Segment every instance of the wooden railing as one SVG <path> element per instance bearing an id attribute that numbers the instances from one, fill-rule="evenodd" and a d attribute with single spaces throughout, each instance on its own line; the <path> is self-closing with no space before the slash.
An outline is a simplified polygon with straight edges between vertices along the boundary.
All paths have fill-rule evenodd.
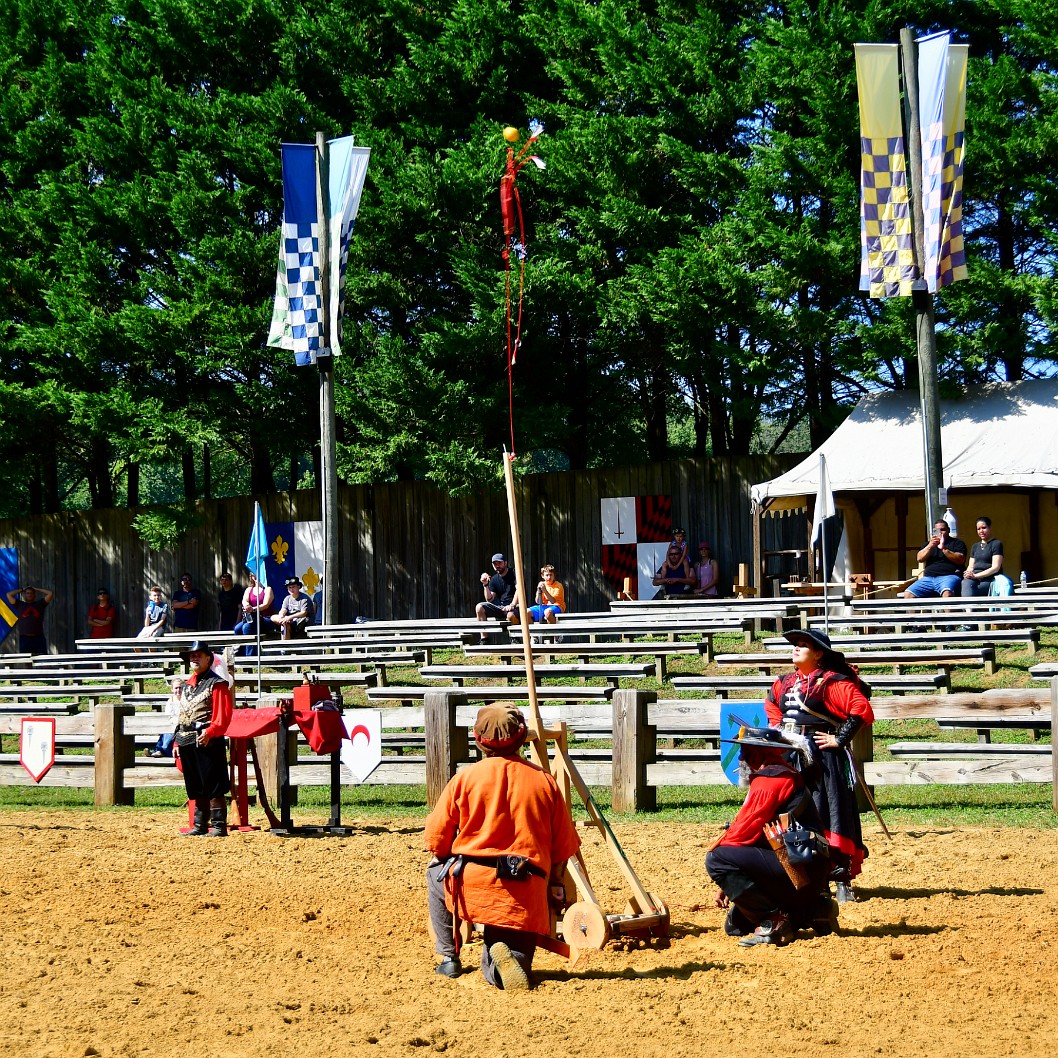
<path id="1" fill-rule="evenodd" d="M 610 787 L 615 811 L 653 811 L 658 787 L 725 784 L 717 741 L 722 708 L 738 707 L 740 699 L 663 700 L 650 691 L 618 689 L 610 701 L 540 706 L 545 723 L 564 721 L 577 740 L 572 753 L 588 785 Z M 856 747 L 870 784 L 925 784 L 1056 782 L 1058 769 L 1046 743 L 1037 743 L 1038 753 L 1018 747 L 1005 756 L 1002 746 L 986 742 L 991 729 L 1016 727 L 1041 732 L 1058 721 L 1058 677 L 1047 688 L 994 690 L 980 693 L 876 698 L 872 703 L 878 720 L 933 719 L 942 727 L 976 728 L 982 741 L 976 753 L 972 743 L 927 743 L 919 754 L 906 743 L 898 760 L 876 764 L 869 733 L 862 733 Z M 132 804 L 136 788 L 182 784 L 173 764 L 137 756 L 137 739 L 141 748 L 173 723 L 159 713 L 136 712 L 130 704 L 98 704 L 92 712 L 56 716 L 57 745 L 64 751 L 40 785 L 94 788 L 96 805 Z M 381 709 L 385 744 L 391 751 L 367 781 L 374 785 L 425 784 L 431 805 L 460 766 L 473 759 L 471 729 L 479 705 L 473 688 L 442 688 L 426 692 L 423 706 Z M 328 759 L 302 754 L 291 763 L 291 785 L 324 785 L 329 782 Z M 30 785 L 29 779 L 14 755 L 0 758 L 0 785 Z M 20 715 L 0 715 L 0 734 L 18 733 Z M 669 744 L 687 738 L 710 743 L 696 748 Z M 585 747 L 583 742 L 604 742 L 608 745 Z"/>

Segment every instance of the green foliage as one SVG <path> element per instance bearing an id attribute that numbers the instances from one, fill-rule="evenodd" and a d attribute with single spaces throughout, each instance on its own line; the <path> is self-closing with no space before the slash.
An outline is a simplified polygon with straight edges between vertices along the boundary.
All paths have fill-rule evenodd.
<path id="1" fill-rule="evenodd" d="M 426 478 L 455 493 L 496 483 L 497 452 L 509 441 L 504 243 L 496 193 L 506 157 L 502 126 L 543 119 L 546 172 L 528 166 L 518 178 L 527 230 L 523 344 L 513 375 L 516 448 L 577 468 L 680 454 L 729 453 L 820 442 L 864 390 L 915 384 L 911 307 L 904 300 L 870 301 L 858 293 L 858 126 L 852 43 L 893 39 L 908 16 L 926 30 L 950 24 L 970 45 L 965 224 L 970 277 L 937 298 L 941 375 L 954 384 L 1054 372 L 1058 198 L 1051 175 L 1058 139 L 1056 40 L 1047 8 L 1014 0 L 910 7 L 888 0 L 772 5 L 724 2 L 641 4 L 603 0 L 461 0 L 433 7 L 383 0 L 328 0 L 308 8 L 285 0 L 47 0 L 7 0 L 0 13 L 0 339 L 0 411 L 6 424 L 4 513 L 193 496 L 202 485 L 201 452 L 210 451 L 216 489 L 274 490 L 277 468 L 305 462 L 316 441 L 317 374 L 266 348 L 281 210 L 279 143 L 352 132 L 373 154 L 349 261 L 346 332 L 336 375 L 340 474 L 352 482 Z"/>
<path id="2" fill-rule="evenodd" d="M 132 524 L 140 538 L 151 548 L 159 551 L 172 550 L 184 535 L 200 521 L 193 507 L 182 507 L 170 506 L 146 511 L 137 515 L 133 520 Z"/>

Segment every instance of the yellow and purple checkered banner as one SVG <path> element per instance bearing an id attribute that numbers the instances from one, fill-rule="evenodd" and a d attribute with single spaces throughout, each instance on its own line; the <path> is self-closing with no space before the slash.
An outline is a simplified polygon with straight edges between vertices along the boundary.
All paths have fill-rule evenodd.
<path id="1" fill-rule="evenodd" d="M 965 117 L 968 46 L 952 45 L 950 32 L 941 32 L 918 39 L 919 110 L 922 151 L 922 190 L 924 225 L 923 268 L 930 293 L 967 276 L 962 228 L 962 194 L 965 142 Z"/>
<path id="2" fill-rule="evenodd" d="M 898 46 L 893 44 L 855 44 L 855 51 L 859 101 L 861 144 L 861 264 L 860 289 L 868 291 L 871 297 L 909 295 L 918 276 L 915 264 L 907 171 L 906 146 L 901 115 Z"/>

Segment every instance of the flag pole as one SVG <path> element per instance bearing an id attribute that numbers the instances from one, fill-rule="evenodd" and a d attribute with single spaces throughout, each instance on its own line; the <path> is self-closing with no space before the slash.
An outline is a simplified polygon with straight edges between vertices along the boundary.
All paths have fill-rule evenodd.
<path id="1" fill-rule="evenodd" d="M 321 302 L 321 346 L 317 354 L 317 365 L 319 369 L 321 502 L 324 544 L 323 624 L 332 625 L 338 622 L 338 593 L 334 589 L 338 582 L 338 497 L 336 459 L 336 423 L 332 345 L 337 336 L 330 333 L 330 255 L 329 148 L 325 133 L 316 132 L 317 223 L 319 262 L 319 290 Z"/>
<path id="2" fill-rule="evenodd" d="M 820 518 L 820 525 L 824 611 L 824 633 L 829 637 L 829 604 L 827 558 L 825 518 Z M 819 466 L 819 495 L 823 498 L 824 482 L 829 490 L 829 482 L 825 479 L 826 471 L 825 457 L 821 452 Z"/>
<path id="3" fill-rule="evenodd" d="M 909 172 L 912 207 L 913 250 L 919 278 L 912 291 L 912 301 L 915 313 L 917 353 L 923 438 L 926 534 L 928 538 L 939 515 L 939 490 L 943 481 L 943 464 L 934 300 L 925 283 L 925 225 L 922 194 L 922 151 L 919 109 L 918 65 L 914 30 L 904 27 L 900 32 L 900 52 L 903 66 L 905 107 L 908 126 Z"/>
<path id="4" fill-rule="evenodd" d="M 256 651 L 257 699 L 260 700 L 262 693 L 261 640 L 261 616 L 260 599 L 255 607 L 256 643 Z M 257 528 L 261 521 L 262 516 L 259 501 L 255 501 L 254 527 L 253 531 L 256 540 L 257 534 Z M 258 555 L 256 561 L 255 576 L 259 592 L 261 589 L 261 577 L 262 557 Z"/>

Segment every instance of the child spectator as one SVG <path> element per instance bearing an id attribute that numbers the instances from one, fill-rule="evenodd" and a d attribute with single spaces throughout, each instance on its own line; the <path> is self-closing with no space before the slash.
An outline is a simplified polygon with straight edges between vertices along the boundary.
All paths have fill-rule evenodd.
<path id="1" fill-rule="evenodd" d="M 679 562 L 686 562 L 688 559 L 688 548 L 685 530 L 681 528 L 674 529 L 673 539 L 670 545 L 670 551 L 674 548 L 679 551 Z"/>
<path id="2" fill-rule="evenodd" d="M 152 586 L 149 591 L 149 600 L 145 609 L 144 621 L 143 626 L 137 634 L 136 638 L 148 638 L 163 636 L 170 613 L 169 604 L 163 601 L 163 593 L 161 588 L 157 586 Z"/>
<path id="3" fill-rule="evenodd" d="M 556 615 L 567 611 L 563 584 L 556 580 L 556 573 L 554 565 L 546 564 L 540 570 L 542 579 L 536 587 L 535 600 L 536 605 L 529 607 L 528 612 L 530 624 L 536 621 L 556 624 Z"/>

